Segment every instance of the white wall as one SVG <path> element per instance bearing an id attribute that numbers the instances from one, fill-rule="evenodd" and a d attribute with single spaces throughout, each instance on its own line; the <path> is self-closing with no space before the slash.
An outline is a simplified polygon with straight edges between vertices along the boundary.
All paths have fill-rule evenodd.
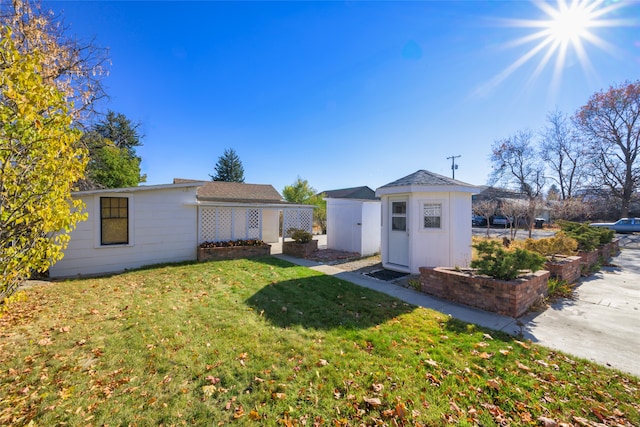
<path id="1" fill-rule="evenodd" d="M 388 263 L 389 255 L 389 244 L 387 236 L 389 224 L 389 195 L 382 195 L 382 219 L 383 217 L 381 251 L 383 267 L 395 270 L 403 270 L 415 274 L 419 274 L 419 268 L 423 266 L 432 267 L 468 267 L 471 260 L 471 241 L 472 233 L 470 217 L 471 213 L 471 193 L 459 192 L 415 192 L 411 193 L 392 194 L 393 197 L 400 196 L 408 196 L 407 211 L 407 226 L 409 234 L 409 265 L 407 269 Z M 440 229 L 428 229 L 423 226 L 423 203 L 442 203 L 441 224 Z"/>
<path id="2" fill-rule="evenodd" d="M 360 253 L 364 257 L 380 252 L 380 243 L 381 239 L 380 230 L 380 214 L 381 210 L 379 201 L 371 201 L 348 199 L 326 198 L 327 206 L 327 248 L 344 251 Z"/>
<path id="3" fill-rule="evenodd" d="M 266 243 L 275 243 L 279 242 L 279 238 L 280 234 L 279 230 L 280 224 L 280 217 L 278 209 L 262 209 L 262 240 Z"/>
<path id="4" fill-rule="evenodd" d="M 362 204 L 362 225 L 361 248 L 360 252 L 362 256 L 369 256 L 381 252 L 381 234 L 380 230 L 381 224 L 381 201 L 367 201 Z"/>
<path id="5" fill-rule="evenodd" d="M 197 234 L 196 187 L 182 187 L 176 188 L 149 189 L 125 192 L 102 192 L 79 196 L 85 202 L 88 215 L 87 221 L 79 223 L 77 228 L 71 232 L 69 245 L 64 252 L 64 258 L 51 267 L 49 271 L 51 277 L 65 277 L 115 272 L 157 263 L 195 260 L 197 256 Z M 100 197 L 129 197 L 129 245 L 100 246 L 100 228 L 99 203 Z"/>

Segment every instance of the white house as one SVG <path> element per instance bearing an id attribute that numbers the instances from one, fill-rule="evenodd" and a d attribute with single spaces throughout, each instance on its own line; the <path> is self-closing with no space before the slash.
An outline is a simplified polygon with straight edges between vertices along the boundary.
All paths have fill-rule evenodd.
<path id="1" fill-rule="evenodd" d="M 270 185 L 200 181 L 175 179 L 173 184 L 74 192 L 72 197 L 80 199 L 85 203 L 88 220 L 79 223 L 70 235 L 70 241 L 62 259 L 49 268 L 49 274 L 51 278 L 112 273 L 152 264 L 193 260 L 197 259 L 197 245 L 205 241 L 219 241 L 249 239 L 260 239 L 268 243 L 278 242 L 280 237 L 280 215 L 283 219 L 283 229 L 300 228 L 311 231 L 313 206 L 285 203 L 278 192 Z"/>
<path id="2" fill-rule="evenodd" d="M 470 218 L 472 213 L 472 196 L 480 190 L 475 186 L 424 170 L 420 170 L 412 174 L 376 189 L 376 196 L 381 197 L 382 213 L 381 254 L 383 267 L 392 270 L 417 274 L 421 266 L 467 267 L 471 260 L 471 245 L 472 231 Z"/>
<path id="3" fill-rule="evenodd" d="M 381 206 L 380 199 L 375 196 L 375 192 L 367 186 L 327 191 L 323 192 L 327 211 L 327 248 L 350 252 L 356 252 L 366 257 L 380 252 L 381 234 L 380 236 Z"/>

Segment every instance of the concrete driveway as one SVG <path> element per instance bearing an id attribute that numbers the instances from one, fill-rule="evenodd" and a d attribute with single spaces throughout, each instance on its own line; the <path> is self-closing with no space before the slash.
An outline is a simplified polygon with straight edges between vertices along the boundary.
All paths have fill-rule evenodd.
<path id="1" fill-rule="evenodd" d="M 542 312 L 528 314 L 518 319 L 524 337 L 547 347 L 563 351 L 640 377 L 640 249 L 637 249 L 640 238 L 636 235 L 625 238 L 629 241 L 622 244 L 627 247 L 610 262 L 615 266 L 603 267 L 601 271 L 580 281 L 574 293 L 574 298 L 569 300 L 565 299 L 558 301 Z"/>

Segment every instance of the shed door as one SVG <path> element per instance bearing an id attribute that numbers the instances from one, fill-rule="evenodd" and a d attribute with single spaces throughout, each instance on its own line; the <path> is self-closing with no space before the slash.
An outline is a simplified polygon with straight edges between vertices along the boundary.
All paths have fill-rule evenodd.
<path id="1" fill-rule="evenodd" d="M 390 219 L 388 226 L 388 263 L 404 266 L 409 266 L 409 236 L 407 210 L 407 199 L 390 199 L 390 211 L 389 215 Z"/>

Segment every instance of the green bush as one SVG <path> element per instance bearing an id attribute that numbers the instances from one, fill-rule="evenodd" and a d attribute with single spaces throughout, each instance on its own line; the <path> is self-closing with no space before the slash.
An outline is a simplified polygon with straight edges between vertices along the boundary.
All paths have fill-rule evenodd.
<path id="1" fill-rule="evenodd" d="M 477 252 L 478 259 L 471 261 L 471 267 L 477 269 L 480 274 L 484 274 L 496 279 L 503 280 L 512 280 L 516 278 L 521 274 L 522 270 L 529 270 L 533 272 L 540 270 L 546 261 L 545 257 L 536 253 L 520 248 L 516 248 L 512 250 L 507 250 L 499 243 L 495 241 L 482 241 L 472 246 Z"/>
<path id="2" fill-rule="evenodd" d="M 610 243 L 613 239 L 615 235 L 614 231 L 607 228 L 594 227 L 587 224 L 561 220 L 557 222 L 562 231 L 568 236 L 574 239 L 578 242 L 578 251 L 590 252 L 599 246 L 605 244 Z"/>
<path id="3" fill-rule="evenodd" d="M 310 242 L 313 238 L 312 234 L 306 231 L 301 229 L 292 228 L 288 230 L 288 232 L 293 240 L 297 243 L 306 243 Z"/>

